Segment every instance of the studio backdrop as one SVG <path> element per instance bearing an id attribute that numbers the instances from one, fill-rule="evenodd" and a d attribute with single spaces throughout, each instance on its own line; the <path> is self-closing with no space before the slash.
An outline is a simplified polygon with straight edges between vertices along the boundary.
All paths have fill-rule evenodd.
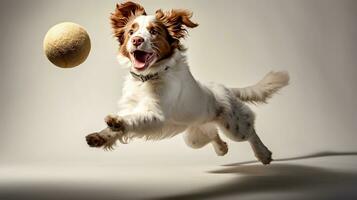
<path id="1" fill-rule="evenodd" d="M 44 161 L 53 162 L 69 161 L 82 162 L 112 161 L 134 163 L 146 162 L 191 163 L 219 164 L 255 159 L 248 143 L 239 143 L 229 142 L 229 154 L 223 157 L 217 157 L 211 148 L 196 150 L 185 147 L 181 134 L 169 140 L 146 142 L 135 140 L 129 145 L 118 145 L 112 153 L 88 147 L 85 141 L 85 135 L 103 128 L 105 124 L 103 119 L 107 114 L 116 112 L 117 101 L 120 97 L 124 78 L 128 70 L 119 65 L 116 59 L 118 44 L 112 33 L 109 17 L 118 1 L 91 1 L 1 0 L 0 5 L 1 46 L 0 52 L 0 164 Z M 265 105 L 251 105 L 257 113 L 256 128 L 265 144 L 272 150 L 275 158 L 299 155 L 323 151 L 351 151 L 356 149 L 357 111 L 357 2 L 352 0 L 271 0 L 267 1 L 249 0 L 222 0 L 218 1 L 196 0 L 169 1 L 165 0 L 137 1 L 143 5 L 148 13 L 153 13 L 158 9 L 185 8 L 193 11 L 193 21 L 199 23 L 198 27 L 190 30 L 185 42 L 189 64 L 195 77 L 203 82 L 213 81 L 236 87 L 243 87 L 254 83 L 271 70 L 287 70 L 291 77 L 290 85 L 284 88 Z M 48 61 L 44 54 L 42 46 L 44 37 L 48 29 L 54 25 L 64 21 L 71 21 L 83 25 L 90 35 L 92 46 L 88 59 L 78 67 L 70 69 L 63 69 L 56 67 Z"/>

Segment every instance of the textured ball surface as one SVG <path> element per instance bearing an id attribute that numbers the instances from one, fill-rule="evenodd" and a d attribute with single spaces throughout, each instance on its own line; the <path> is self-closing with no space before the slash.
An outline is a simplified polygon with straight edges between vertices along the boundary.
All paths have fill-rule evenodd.
<path id="1" fill-rule="evenodd" d="M 66 68 L 71 68 L 77 66 L 85 61 L 89 54 L 91 46 L 89 35 L 83 27 L 77 24 L 70 22 L 64 22 L 56 25 L 51 28 L 50 29 L 45 36 L 43 45 L 45 53 L 48 59 L 54 64 L 59 67 Z"/>

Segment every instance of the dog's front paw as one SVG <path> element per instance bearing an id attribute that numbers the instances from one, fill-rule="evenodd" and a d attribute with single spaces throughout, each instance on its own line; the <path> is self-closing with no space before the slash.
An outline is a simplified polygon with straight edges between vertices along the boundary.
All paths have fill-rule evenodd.
<path id="1" fill-rule="evenodd" d="M 105 121 L 112 131 L 124 131 L 124 123 L 121 117 L 117 116 L 119 115 L 110 114 L 105 117 Z"/>
<path id="2" fill-rule="evenodd" d="M 86 138 L 87 144 L 91 147 L 99 147 L 103 146 L 107 142 L 105 138 L 100 136 L 101 135 L 97 133 L 93 133 L 86 136 Z"/>

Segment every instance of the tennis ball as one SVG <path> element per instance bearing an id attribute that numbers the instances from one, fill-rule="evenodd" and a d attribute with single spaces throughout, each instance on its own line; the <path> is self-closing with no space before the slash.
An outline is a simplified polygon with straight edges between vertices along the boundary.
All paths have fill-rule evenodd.
<path id="1" fill-rule="evenodd" d="M 45 36 L 43 44 L 44 51 L 48 59 L 55 65 L 62 68 L 71 68 L 77 66 L 85 61 L 89 54 L 91 46 L 89 35 L 83 27 L 75 23 L 69 22 L 64 22 L 55 25 L 51 27 Z"/>

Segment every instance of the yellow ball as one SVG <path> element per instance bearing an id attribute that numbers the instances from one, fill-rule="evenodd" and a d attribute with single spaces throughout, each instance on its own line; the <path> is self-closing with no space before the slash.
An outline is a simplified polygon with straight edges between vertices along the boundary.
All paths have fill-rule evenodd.
<path id="1" fill-rule="evenodd" d="M 85 61 L 89 54 L 91 47 L 90 39 L 88 34 L 85 29 L 81 26 L 75 23 L 69 22 L 64 22 L 56 25 L 51 28 L 47 33 L 44 39 L 43 45 L 44 51 L 48 59 L 55 65 L 62 68 L 71 68 L 77 66 Z"/>

